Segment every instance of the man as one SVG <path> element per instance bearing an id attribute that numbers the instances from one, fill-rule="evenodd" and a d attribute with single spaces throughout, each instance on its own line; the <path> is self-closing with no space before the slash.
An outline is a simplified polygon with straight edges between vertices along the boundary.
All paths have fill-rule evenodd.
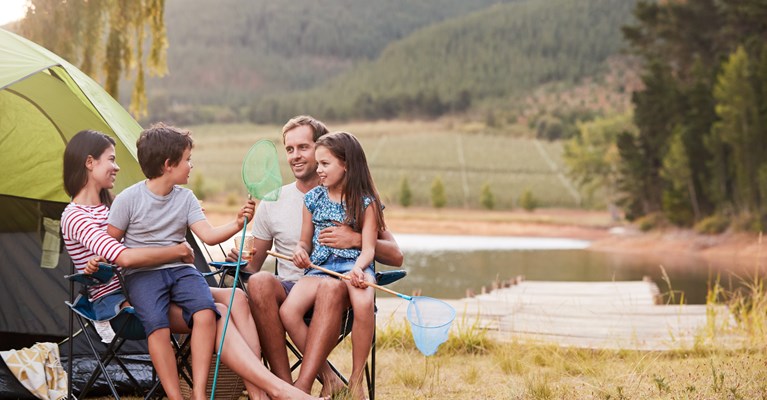
<path id="1" fill-rule="evenodd" d="M 261 202 L 254 218 L 253 234 L 255 238 L 254 254 L 245 271 L 257 272 L 248 279 L 247 288 L 250 295 L 250 304 L 262 346 L 262 353 L 269 363 L 273 373 L 282 379 L 292 383 L 292 379 L 285 341 L 285 329 L 279 318 L 279 307 L 287 297 L 294 283 L 303 275 L 303 271 L 287 261 L 278 260 L 278 276 L 269 271 L 261 271 L 268 250 L 274 245 L 276 251 L 291 256 L 300 236 L 302 221 L 303 195 L 318 185 L 317 164 L 314 153 L 316 139 L 329 132 L 323 123 L 309 116 L 298 116 L 288 121 L 283 128 L 283 139 L 289 165 L 296 181 L 283 187 L 278 202 Z M 303 358 L 300 376 L 315 376 L 319 373 L 323 383 L 322 395 L 330 395 L 341 389 L 343 384 L 331 370 L 326 359 L 336 344 L 341 327 L 343 313 L 350 304 L 346 288 L 342 281 L 334 279 L 317 279 L 315 283 L 305 289 L 313 291 L 315 300 L 313 317 L 305 338 L 294 338 Z M 348 225 L 339 225 L 322 231 L 319 241 L 325 245 L 338 248 L 361 247 L 361 234 L 353 231 Z M 380 233 L 376 247 L 376 260 L 387 265 L 400 266 L 403 260 L 399 247 L 391 234 L 387 231 Z M 237 258 L 231 252 L 230 258 Z M 300 388 L 308 392 L 310 388 Z"/>

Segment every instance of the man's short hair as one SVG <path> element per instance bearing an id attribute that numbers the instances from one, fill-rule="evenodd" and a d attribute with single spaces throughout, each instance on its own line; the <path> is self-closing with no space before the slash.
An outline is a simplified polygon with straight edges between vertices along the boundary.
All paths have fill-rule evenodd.
<path id="1" fill-rule="evenodd" d="M 190 131 L 181 129 L 161 123 L 157 123 L 142 132 L 136 143 L 139 163 L 144 175 L 149 179 L 157 178 L 163 175 L 165 162 L 167 159 L 174 166 L 179 164 L 185 150 L 193 148 L 193 142 Z"/>
<path id="2" fill-rule="evenodd" d="M 322 136 L 328 133 L 328 130 L 324 123 L 308 115 L 300 115 L 302 116 L 297 116 L 291 119 L 284 125 L 282 130 L 283 138 L 283 144 L 285 141 L 285 137 L 287 132 L 301 126 L 309 126 L 312 128 L 313 136 L 313 141 L 315 142 Z"/>

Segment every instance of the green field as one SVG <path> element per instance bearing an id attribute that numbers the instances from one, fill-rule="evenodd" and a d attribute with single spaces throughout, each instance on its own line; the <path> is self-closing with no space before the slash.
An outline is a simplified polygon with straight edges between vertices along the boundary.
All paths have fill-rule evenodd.
<path id="1" fill-rule="evenodd" d="M 482 185 L 487 182 L 493 192 L 497 209 L 508 209 L 516 207 L 519 196 L 528 187 L 543 207 L 578 207 L 579 196 L 566 176 L 561 157 L 562 143 L 505 136 L 463 132 L 457 128 L 449 128 L 439 123 L 409 122 L 380 122 L 338 125 L 330 128 L 350 131 L 360 139 L 366 152 L 373 176 L 384 202 L 388 204 L 397 204 L 402 178 L 408 179 L 413 196 L 413 206 L 430 206 L 430 187 L 438 175 L 444 183 L 449 207 L 480 208 L 479 198 Z M 245 125 L 203 125 L 190 127 L 195 139 L 193 181 L 192 188 L 200 192 L 200 185 L 193 182 L 202 176 L 202 190 L 205 197 L 245 193 L 240 177 L 241 161 L 251 145 L 260 139 L 271 139 L 281 149 L 281 135 L 279 126 Z M 287 183 L 291 176 L 281 151 L 283 177 Z"/>

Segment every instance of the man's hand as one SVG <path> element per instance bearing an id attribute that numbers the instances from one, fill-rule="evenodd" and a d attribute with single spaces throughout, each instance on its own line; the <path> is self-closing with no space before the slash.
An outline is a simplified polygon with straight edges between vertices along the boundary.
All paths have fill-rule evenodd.
<path id="1" fill-rule="evenodd" d="M 353 248 L 357 249 L 361 248 L 361 233 L 354 231 L 350 226 L 333 220 L 334 226 L 329 227 L 320 231 L 318 238 L 321 245 L 339 249 L 348 249 Z"/>
<path id="2" fill-rule="evenodd" d="M 104 257 L 98 256 L 96 256 L 88 260 L 83 273 L 88 274 L 92 274 L 98 271 L 99 269 L 99 263 L 106 263 L 107 261 Z"/>
<path id="3" fill-rule="evenodd" d="M 180 262 L 188 264 L 194 264 L 194 252 L 192 247 L 185 241 L 176 245 L 176 249 L 180 254 L 180 259 L 179 257 Z"/>
<path id="4" fill-rule="evenodd" d="M 244 225 L 246 217 L 249 222 L 253 219 L 253 217 L 255 210 L 255 201 L 249 198 L 246 203 L 242 206 L 238 212 L 237 217 L 237 224 L 241 230 Z"/>
<path id="5" fill-rule="evenodd" d="M 225 262 L 237 262 L 239 255 L 239 250 L 235 248 L 231 248 L 229 252 L 225 256 Z M 251 259 L 256 253 L 257 255 L 257 251 L 254 247 L 250 252 L 248 259 L 248 255 L 243 249 L 242 260 L 244 261 L 249 261 L 250 257 Z"/>

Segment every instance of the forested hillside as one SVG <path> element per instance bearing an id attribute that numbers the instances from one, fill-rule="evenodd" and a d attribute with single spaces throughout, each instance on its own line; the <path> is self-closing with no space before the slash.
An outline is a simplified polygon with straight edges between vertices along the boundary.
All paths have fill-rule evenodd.
<path id="1" fill-rule="evenodd" d="M 217 105 L 235 109 L 256 99 L 281 93 L 311 88 L 347 70 L 361 61 L 376 58 L 385 46 L 425 26 L 487 7 L 500 0 L 386 0 L 295 0 L 278 2 L 265 0 L 167 0 L 165 16 L 169 40 L 168 59 L 170 74 L 160 79 L 153 79 L 148 82 L 149 98 L 155 115 L 168 111 L 172 104 Z"/>
<path id="2" fill-rule="evenodd" d="M 545 83 L 562 81 L 571 83 L 604 70 L 606 58 L 615 54 L 624 46 L 620 32 L 621 26 L 630 22 L 635 1 L 589 0 L 549 0 L 545 1 L 525 1 L 495 5 L 470 15 L 430 26 L 388 46 L 377 60 L 362 65 L 307 94 L 300 93 L 277 102 L 271 98 L 257 105 L 253 113 L 256 120 L 282 119 L 298 110 L 308 110 L 320 115 L 329 115 L 339 118 L 388 118 L 398 116 L 433 116 L 468 109 L 474 101 L 485 98 L 516 96 Z"/>
<path id="3" fill-rule="evenodd" d="M 240 120 L 276 123 L 298 112 L 311 112 L 331 119 L 431 116 L 463 111 L 484 98 L 515 96 L 543 83 L 560 81 L 573 82 L 601 71 L 606 58 L 622 49 L 620 27 L 630 21 L 634 0 L 513 0 L 502 2 L 496 0 L 350 1 L 322 1 L 304 0 L 281 2 L 231 0 L 216 2 L 168 0 L 166 16 L 170 44 L 168 58 L 171 75 L 149 83 L 150 108 L 155 116 L 189 122 Z"/>

